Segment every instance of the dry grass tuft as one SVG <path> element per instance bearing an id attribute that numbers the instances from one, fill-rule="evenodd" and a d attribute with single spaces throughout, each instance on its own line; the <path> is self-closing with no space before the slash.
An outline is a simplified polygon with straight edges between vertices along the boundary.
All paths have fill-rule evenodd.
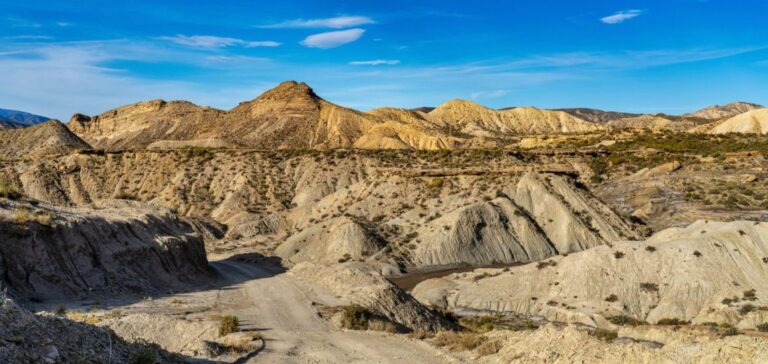
<path id="1" fill-rule="evenodd" d="M 481 334 L 466 332 L 443 331 L 439 333 L 434 337 L 433 342 L 436 346 L 444 347 L 451 351 L 462 351 L 473 350 L 485 342 L 485 338 Z"/>

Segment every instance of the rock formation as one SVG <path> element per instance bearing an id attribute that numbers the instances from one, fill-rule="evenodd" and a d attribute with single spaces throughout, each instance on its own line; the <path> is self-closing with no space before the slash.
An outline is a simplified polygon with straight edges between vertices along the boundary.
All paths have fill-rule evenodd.
<path id="1" fill-rule="evenodd" d="M 50 155 L 59 155 L 68 154 L 80 150 L 90 149 L 90 146 L 71 132 L 63 125 L 55 119 L 41 124 L 29 127 L 4 130 L 0 128 L 0 158 L 5 159 L 34 158 Z"/>
<path id="2" fill-rule="evenodd" d="M 33 206 L 23 202 L 4 201 L 0 207 L 0 266 L 0 284 L 14 295 L 39 301 L 107 295 L 119 293 L 136 294 L 162 292 L 168 289 L 180 289 L 210 277 L 202 238 L 165 208 L 139 209 L 134 208 L 93 210 L 60 208 L 44 205 Z"/>
<path id="3" fill-rule="evenodd" d="M 510 134 L 525 135 L 591 132 L 601 130 L 601 126 L 574 117 L 564 112 L 544 110 L 528 107 L 522 107 L 499 111 L 493 110 L 472 102 L 463 100 L 452 100 L 439 106 L 428 114 L 429 119 L 435 124 L 445 128 L 474 136 L 487 137 L 497 137 Z"/>
<path id="4" fill-rule="evenodd" d="M 414 289 L 414 296 L 422 302 L 454 310 L 461 309 L 539 315 L 555 321 L 576 322 L 592 326 L 610 326 L 606 318 L 623 315 L 653 324 L 667 318 L 698 323 L 710 322 L 730 324 L 743 329 L 754 329 L 755 325 L 768 321 L 768 315 L 759 308 L 768 304 L 768 224 L 746 221 L 726 223 L 701 221 L 684 228 L 674 228 L 663 231 L 643 242 L 627 242 L 604 245 L 582 252 L 510 269 L 484 269 L 423 282 Z"/>
<path id="5" fill-rule="evenodd" d="M 716 105 L 705 108 L 692 113 L 686 114 L 685 116 L 705 119 L 710 120 L 720 120 L 733 117 L 740 114 L 756 109 L 763 108 L 763 106 L 753 103 L 739 102 L 736 102 L 724 105 Z"/>

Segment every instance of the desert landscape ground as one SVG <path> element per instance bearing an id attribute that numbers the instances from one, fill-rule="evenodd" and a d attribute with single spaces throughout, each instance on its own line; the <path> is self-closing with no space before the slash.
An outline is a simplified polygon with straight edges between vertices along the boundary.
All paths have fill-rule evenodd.
<path id="1" fill-rule="evenodd" d="M 320 97 L 307 84 L 288 81 L 228 111 L 198 106 L 188 102 L 155 100 L 124 106 L 93 116 L 75 114 L 66 125 L 56 120 L 23 124 L 8 118 L 0 132 L 0 362 L 93 363 L 218 362 L 245 363 L 569 363 L 573 362 L 714 363 L 768 363 L 768 175 L 768 112 L 758 104 L 734 103 L 684 115 L 643 115 L 581 108 L 553 110 L 526 107 L 496 110 L 462 99 L 419 110 L 380 108 L 365 112 L 339 106 Z"/>

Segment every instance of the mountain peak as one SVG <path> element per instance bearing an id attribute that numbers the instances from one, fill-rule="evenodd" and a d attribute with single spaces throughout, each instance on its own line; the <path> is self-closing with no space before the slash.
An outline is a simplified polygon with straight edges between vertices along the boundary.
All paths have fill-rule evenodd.
<path id="1" fill-rule="evenodd" d="M 286 81 L 271 89 L 262 94 L 258 99 L 290 99 L 298 97 L 307 97 L 313 99 L 320 99 L 310 86 L 303 82 L 300 83 L 295 81 Z"/>

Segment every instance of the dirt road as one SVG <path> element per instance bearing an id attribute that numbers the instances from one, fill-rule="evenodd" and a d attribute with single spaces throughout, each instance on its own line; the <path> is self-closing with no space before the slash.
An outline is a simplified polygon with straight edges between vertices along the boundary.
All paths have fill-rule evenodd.
<path id="1" fill-rule="evenodd" d="M 319 317 L 310 297 L 299 281 L 289 274 L 276 274 L 255 265 L 233 261 L 220 261 L 211 263 L 223 278 L 238 283 L 217 292 L 215 307 L 223 308 L 240 318 L 243 330 L 259 330 L 265 339 L 265 348 L 257 355 L 243 362 L 252 363 L 450 363 L 459 361 L 448 357 L 423 342 L 410 339 L 404 336 L 372 332 L 346 332 L 335 330 Z"/>

